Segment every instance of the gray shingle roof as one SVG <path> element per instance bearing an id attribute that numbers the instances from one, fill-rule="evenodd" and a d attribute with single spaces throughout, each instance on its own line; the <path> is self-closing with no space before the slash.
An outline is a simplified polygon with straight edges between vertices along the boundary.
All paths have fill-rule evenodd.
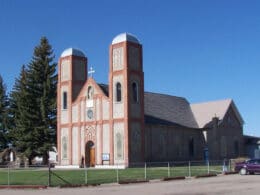
<path id="1" fill-rule="evenodd" d="M 171 124 L 175 124 L 188 127 L 194 128 L 198 128 L 197 122 L 196 121 L 191 110 L 189 102 L 184 98 L 180 97 L 154 93 L 149 92 L 145 92 L 144 96 L 145 112 L 145 119 L 146 123 L 151 123 L 155 124 L 156 123 L 168 125 Z"/>
<path id="2" fill-rule="evenodd" d="M 206 128 L 211 122 L 213 117 L 216 116 L 221 120 L 222 120 L 228 109 L 231 105 L 242 125 L 243 124 L 243 120 L 234 103 L 231 99 L 221 100 L 209 102 L 205 102 L 196 104 L 190 104 L 185 98 L 181 97 L 174 96 L 156 93 L 148 92 L 144 92 L 144 103 L 145 119 L 145 123 L 151 124 L 172 125 L 178 125 L 193 128 Z M 104 84 L 98 84 L 106 96 L 108 97 L 108 85 Z"/>
<path id="3" fill-rule="evenodd" d="M 108 85 L 106 84 L 98 83 L 99 86 L 106 96 L 108 97 L 109 95 Z"/>

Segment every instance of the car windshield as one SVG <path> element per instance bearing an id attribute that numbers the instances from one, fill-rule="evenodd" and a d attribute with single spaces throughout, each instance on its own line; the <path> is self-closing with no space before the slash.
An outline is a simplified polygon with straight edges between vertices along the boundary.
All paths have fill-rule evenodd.
<path id="1" fill-rule="evenodd" d="M 248 162 L 248 164 L 252 164 L 256 161 L 252 160 L 248 160 L 247 164 Z"/>
<path id="2" fill-rule="evenodd" d="M 258 159 L 250 159 L 252 160 L 247 160 L 246 163 L 251 164 L 260 164 L 260 160 Z"/>

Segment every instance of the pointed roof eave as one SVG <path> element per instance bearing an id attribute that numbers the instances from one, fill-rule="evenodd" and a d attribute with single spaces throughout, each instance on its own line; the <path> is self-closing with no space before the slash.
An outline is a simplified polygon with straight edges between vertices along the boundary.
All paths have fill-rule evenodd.
<path id="1" fill-rule="evenodd" d="M 243 125 L 244 123 L 244 121 L 240 113 L 241 112 L 239 112 L 237 107 L 232 99 L 229 100 L 231 100 L 229 104 L 229 105 L 224 113 L 224 114 L 219 123 L 222 123 L 223 119 L 226 115 L 229 109 L 232 108 L 235 114 L 235 115 L 237 118 L 240 124 Z"/>
<path id="2" fill-rule="evenodd" d="M 231 99 L 226 99 L 224 100 L 220 100 L 208 102 L 206 102 L 191 104 L 191 108 L 197 122 L 200 128 L 201 128 L 205 127 L 208 123 L 212 122 L 211 121 L 214 116 L 219 118 L 219 123 L 223 123 L 222 122 L 227 113 L 230 108 L 234 111 L 235 115 L 242 126 L 244 123 L 244 121 L 237 108 L 233 100 Z"/>
<path id="3" fill-rule="evenodd" d="M 200 128 L 202 128 L 206 125 L 211 121 L 213 117 L 218 117 L 220 121 L 221 122 L 226 114 L 230 105 L 232 101 L 232 99 L 225 99 L 223 100 L 212 101 L 206 102 L 196 103 L 190 104 L 191 109 L 197 123 Z"/>
<path id="4" fill-rule="evenodd" d="M 221 116 L 215 116 L 218 117 L 220 118 L 218 119 L 222 121 L 226 115 L 228 111 L 233 100 L 231 99 L 226 99 L 227 103 L 228 102 L 226 107 L 225 107 L 223 112 Z M 225 101 L 224 99 L 223 101 Z"/>
<path id="5" fill-rule="evenodd" d="M 245 123 L 239 111 L 238 110 L 238 109 L 233 100 L 232 100 L 230 104 L 230 108 L 231 106 L 232 108 L 235 113 L 235 114 L 239 121 L 242 126 L 244 123 Z"/>

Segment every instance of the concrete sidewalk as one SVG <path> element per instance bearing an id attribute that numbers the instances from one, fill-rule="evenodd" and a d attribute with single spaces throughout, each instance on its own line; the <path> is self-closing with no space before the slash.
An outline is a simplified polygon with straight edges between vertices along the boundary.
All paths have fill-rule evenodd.
<path id="1" fill-rule="evenodd" d="M 147 183 L 133 184 L 122 185 L 116 184 L 111 184 L 94 187 L 70 188 L 49 188 L 45 190 L 25 189 L 27 190 L 14 190 L 10 189 L 6 190 L 0 190 L 0 194 L 7 195 L 17 195 L 18 192 L 21 195 L 31 195 L 35 194 L 40 195 L 55 195 L 60 194 L 65 195 L 69 195 L 73 194 L 78 195 L 103 195 L 101 194 L 108 195 L 136 195 L 140 194 L 145 195 L 163 195 L 186 194 L 192 195 L 217 194 L 249 194 L 259 194 L 260 190 L 260 186 L 259 183 L 260 179 L 260 175 L 248 175 L 244 176 L 236 175 L 222 175 L 220 176 L 207 178 L 179 180 L 173 181 L 160 181 L 158 180 Z"/>

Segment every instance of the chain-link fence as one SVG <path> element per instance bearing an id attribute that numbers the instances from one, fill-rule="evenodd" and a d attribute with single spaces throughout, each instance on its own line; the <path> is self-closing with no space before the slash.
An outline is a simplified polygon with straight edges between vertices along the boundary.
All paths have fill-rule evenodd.
<path id="1" fill-rule="evenodd" d="M 64 169 L 58 168 L 36 166 L 24 168 L 16 168 L 7 165 L 0 167 L 0 185 L 44 185 L 49 186 L 92 185 L 96 185 L 104 183 L 116 183 L 146 181 L 153 179 L 158 179 L 180 177 L 189 177 L 212 174 L 219 174 L 223 172 L 231 171 L 230 161 L 228 160 L 220 161 L 197 161 L 175 162 L 157 162 L 135 163 L 129 164 L 127 168 L 122 164 L 111 166 L 105 166 L 106 168 L 99 166 L 99 168 L 88 167 L 73 169 L 64 168 Z"/>
<path id="2" fill-rule="evenodd" d="M 40 166 L 36 166 L 24 167 L 18 168 L 13 166 L 7 165 L 3 165 L 5 166 L 0 166 L 0 185 L 45 185 L 49 185 L 48 181 L 49 175 L 48 167 Z"/>

